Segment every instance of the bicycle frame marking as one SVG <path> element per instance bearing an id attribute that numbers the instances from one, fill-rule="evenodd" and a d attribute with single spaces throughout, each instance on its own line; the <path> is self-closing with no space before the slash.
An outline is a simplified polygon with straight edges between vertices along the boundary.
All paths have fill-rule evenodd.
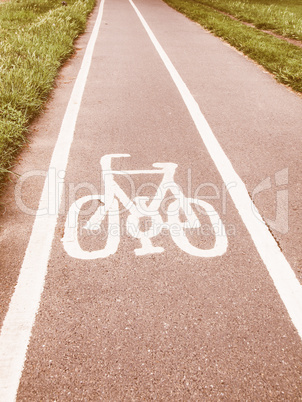
<path id="1" fill-rule="evenodd" d="M 154 170 L 112 170 L 111 163 L 113 158 L 131 157 L 129 154 L 110 154 L 102 157 L 100 162 L 102 169 L 102 175 L 105 191 L 105 195 L 94 195 L 82 197 L 71 205 L 66 219 L 64 236 L 62 240 L 65 250 L 71 257 L 90 260 L 90 259 L 105 258 L 116 253 L 120 240 L 119 201 L 129 212 L 126 224 L 127 231 L 131 236 L 140 240 L 141 247 L 133 250 L 138 257 L 148 254 L 164 252 L 164 248 L 153 246 L 151 239 L 159 234 L 164 228 L 169 230 L 174 243 L 183 251 L 193 256 L 200 257 L 214 257 L 223 255 L 227 249 L 228 243 L 226 235 L 221 236 L 215 235 L 215 245 L 210 249 L 200 249 L 192 245 L 186 235 L 186 229 L 199 228 L 201 224 L 192 207 L 193 203 L 203 209 L 208 216 L 213 227 L 218 224 L 224 228 L 218 214 L 210 204 L 204 201 L 185 197 L 180 188 L 174 181 L 174 175 L 178 165 L 174 163 L 153 163 Z M 78 217 L 83 204 L 93 200 L 99 200 L 101 204 L 90 218 L 84 227 L 85 230 L 90 231 L 100 227 L 104 219 L 108 214 L 108 226 L 116 228 L 117 232 L 113 235 L 108 231 L 107 243 L 103 249 L 92 251 L 83 250 L 79 244 L 78 233 Z M 150 201 L 149 197 L 141 196 L 130 199 L 114 179 L 114 175 L 138 175 L 140 174 L 162 174 L 163 178 L 157 189 L 155 196 Z M 176 199 L 168 206 L 167 211 L 168 221 L 164 222 L 160 213 L 160 205 L 169 189 Z M 151 227 L 145 231 L 141 231 L 139 227 L 140 218 L 148 217 L 151 221 Z M 187 219 L 184 223 L 179 216 L 181 209 Z M 177 234 L 171 230 L 172 226 L 179 229 Z M 74 220 L 75 224 L 70 225 Z"/>

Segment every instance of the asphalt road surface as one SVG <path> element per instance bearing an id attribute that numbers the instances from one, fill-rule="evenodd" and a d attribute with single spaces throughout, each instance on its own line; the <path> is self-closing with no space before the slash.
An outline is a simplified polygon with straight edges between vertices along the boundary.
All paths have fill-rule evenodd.
<path id="1" fill-rule="evenodd" d="M 0 401 L 130 401 L 151 400 L 297 401 L 302 399 L 302 327 L 301 254 L 302 100 L 241 54 L 158 0 L 107 0 L 99 3 L 89 21 L 87 31 L 77 42 L 77 52 L 62 70 L 46 111 L 32 126 L 31 145 L 22 153 L 17 172 L 21 175 L 9 187 L 3 201 L 0 232 L 1 252 L 1 277 Z"/>

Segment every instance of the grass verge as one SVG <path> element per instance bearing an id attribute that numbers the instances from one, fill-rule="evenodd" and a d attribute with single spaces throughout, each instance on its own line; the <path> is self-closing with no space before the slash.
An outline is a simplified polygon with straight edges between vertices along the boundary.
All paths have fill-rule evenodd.
<path id="1" fill-rule="evenodd" d="M 41 110 L 53 86 L 58 70 L 62 64 L 73 52 L 73 42 L 85 28 L 88 15 L 94 7 L 95 0 L 67 0 L 67 5 L 62 5 L 61 1 L 53 0 L 13 0 L 9 2 L 0 4 L 0 188 L 1 190 L 7 173 L 12 167 L 16 154 L 25 142 L 29 124 L 32 120 Z"/>
<path id="2" fill-rule="evenodd" d="M 270 30 L 283 36 L 295 39 L 302 41 L 302 0 L 296 0 L 234 0 L 227 1 L 225 0 L 196 0 L 198 3 L 209 6 L 226 13 L 230 14 L 236 18 L 243 21 L 254 24 L 258 28 L 264 30 Z"/>
<path id="3" fill-rule="evenodd" d="M 216 35 L 222 38 L 255 61 L 262 65 L 267 70 L 274 75 L 277 81 L 289 86 L 294 90 L 298 92 L 302 92 L 302 49 L 286 42 L 271 35 L 261 32 L 259 29 L 247 26 L 240 22 L 232 19 L 214 10 L 214 4 L 210 6 L 202 4 L 205 0 L 168 0 L 164 0 L 167 4 L 186 15 L 189 18 L 197 22 Z M 216 4 L 216 0 L 211 1 Z M 219 3 L 224 0 L 218 0 Z M 225 4 L 229 3 L 225 0 Z M 208 4 L 210 1 L 206 0 Z M 246 1 L 243 3 L 250 3 Z"/>

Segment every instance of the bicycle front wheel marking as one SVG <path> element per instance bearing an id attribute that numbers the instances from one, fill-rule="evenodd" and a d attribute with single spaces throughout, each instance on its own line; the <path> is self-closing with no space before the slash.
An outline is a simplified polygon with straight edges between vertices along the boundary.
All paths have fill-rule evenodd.
<path id="1" fill-rule="evenodd" d="M 193 256 L 202 257 L 213 257 L 222 256 L 226 252 L 228 244 L 224 226 L 218 214 L 210 204 L 202 200 L 187 198 L 186 200 L 190 205 L 195 204 L 201 207 L 206 213 L 210 220 L 212 227 L 214 228 L 218 226 L 222 228 L 221 232 L 224 234 L 220 235 L 215 233 L 215 245 L 210 249 L 200 249 L 192 245 L 187 237 L 185 230 L 188 226 L 186 223 L 180 221 L 179 212 L 175 213 L 177 209 L 178 201 L 171 203 L 168 209 L 168 221 L 170 228 L 170 233 L 173 240 L 178 247 L 185 252 Z M 177 227 L 179 230 L 172 230 L 173 227 Z M 187 211 L 183 211 L 186 216 Z"/>

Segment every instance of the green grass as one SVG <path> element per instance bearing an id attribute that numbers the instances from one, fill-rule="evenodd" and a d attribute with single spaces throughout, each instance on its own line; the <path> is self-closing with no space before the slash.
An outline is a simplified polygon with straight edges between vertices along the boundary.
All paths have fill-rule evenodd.
<path id="1" fill-rule="evenodd" d="M 292 1 L 284 0 L 247 0 L 243 1 L 209 0 L 196 0 L 198 3 L 209 6 L 232 15 L 240 20 L 254 24 L 257 28 L 265 30 L 271 30 L 283 36 L 300 40 L 302 41 L 302 0 L 296 0 Z"/>
<path id="2" fill-rule="evenodd" d="M 254 10 L 259 6 L 259 12 L 266 6 L 264 1 L 254 0 L 238 1 L 234 2 L 225 0 L 165 0 L 167 4 L 184 14 L 191 19 L 197 22 L 216 35 L 222 38 L 260 64 L 273 74 L 278 81 L 289 86 L 297 92 L 302 92 L 302 49 L 283 40 L 262 32 L 256 28 L 250 27 L 245 25 L 239 21 L 234 20 L 212 9 L 218 7 L 222 8 L 223 3 L 225 7 L 224 11 L 231 13 L 232 5 L 241 3 L 242 7 L 247 9 Z M 278 7 L 280 0 L 270 1 L 271 7 L 274 6 Z M 211 7 L 203 3 L 211 4 Z M 281 4 L 287 3 L 285 0 Z"/>
<path id="3" fill-rule="evenodd" d="M 62 6 L 61 1 L 49 0 L 13 0 L 9 2 L 0 4 L 0 187 L 2 188 L 6 173 L 12 168 L 16 155 L 26 140 L 26 136 L 29 124 L 32 120 L 42 109 L 54 84 L 55 78 L 61 65 L 73 52 L 73 41 L 84 31 L 87 17 L 93 8 L 95 0 L 67 0 L 68 6 Z"/>

